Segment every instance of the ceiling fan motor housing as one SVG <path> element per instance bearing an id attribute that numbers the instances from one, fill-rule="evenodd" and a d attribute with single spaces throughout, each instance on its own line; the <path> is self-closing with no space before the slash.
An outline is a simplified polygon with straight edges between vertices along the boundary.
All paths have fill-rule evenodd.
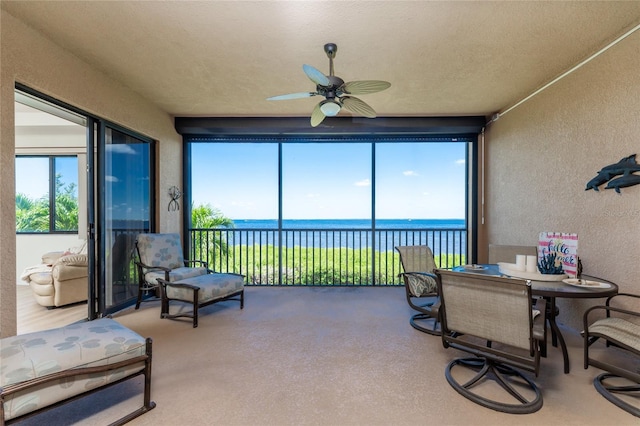
<path id="1" fill-rule="evenodd" d="M 330 83 L 329 86 L 323 86 L 317 85 L 317 92 L 322 95 L 328 99 L 332 99 L 336 97 L 342 95 L 342 91 L 337 90 L 344 85 L 344 81 L 341 78 L 333 76 L 327 76 Z"/>

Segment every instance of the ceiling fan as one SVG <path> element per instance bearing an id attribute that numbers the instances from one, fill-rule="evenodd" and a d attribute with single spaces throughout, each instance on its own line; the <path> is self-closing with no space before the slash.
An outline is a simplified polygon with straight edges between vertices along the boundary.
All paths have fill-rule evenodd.
<path id="1" fill-rule="evenodd" d="M 370 118 L 376 118 L 376 113 L 370 106 L 360 99 L 349 95 L 358 95 L 374 93 L 387 89 L 392 85 L 388 82 L 377 80 L 367 80 L 344 82 L 341 78 L 334 75 L 333 60 L 337 51 L 337 45 L 333 43 L 324 44 L 324 50 L 330 61 L 330 71 L 328 76 L 312 66 L 304 64 L 303 71 L 316 85 L 316 91 L 294 93 L 267 98 L 267 100 L 284 100 L 304 98 L 320 95 L 326 98 L 316 105 L 311 115 L 311 126 L 316 127 L 328 116 L 336 116 L 343 107 L 355 113 Z"/>

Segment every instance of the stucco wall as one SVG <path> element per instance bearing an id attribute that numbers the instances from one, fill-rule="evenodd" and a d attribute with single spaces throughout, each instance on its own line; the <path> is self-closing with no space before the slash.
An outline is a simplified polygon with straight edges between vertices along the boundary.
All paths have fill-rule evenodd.
<path id="1" fill-rule="evenodd" d="M 640 163 L 640 49 L 640 33 L 635 33 L 579 69 L 489 125 L 486 132 L 486 202 L 488 243 L 526 245 L 535 245 L 540 231 L 575 232 L 579 237 L 579 253 L 586 273 L 611 280 L 619 284 L 620 290 L 640 292 L 640 185 L 621 189 L 621 195 L 611 190 L 585 191 L 586 184 L 603 167 L 632 154 L 637 154 Z M 560 301 L 561 307 L 560 321 L 579 330 L 581 314 L 591 301 Z"/>
<path id="2" fill-rule="evenodd" d="M 0 267 L 0 336 L 10 336 L 16 333 L 15 206 L 14 158 L 15 153 L 13 89 L 16 81 L 81 109 L 158 140 L 158 203 L 157 207 L 159 230 L 163 232 L 180 232 L 181 210 L 169 212 L 164 207 L 170 202 L 166 190 L 173 185 L 181 186 L 181 137 L 175 131 L 172 118 L 166 113 L 103 73 L 89 66 L 59 46 L 51 43 L 39 33 L 34 31 L 3 10 L 0 19 L 0 68 L 0 189 L 0 252 L 3 260 Z"/>

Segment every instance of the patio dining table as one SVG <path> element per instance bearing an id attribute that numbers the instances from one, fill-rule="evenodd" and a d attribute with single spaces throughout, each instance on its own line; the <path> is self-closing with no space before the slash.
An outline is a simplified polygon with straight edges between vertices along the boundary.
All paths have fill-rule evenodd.
<path id="1" fill-rule="evenodd" d="M 556 304 L 556 298 L 567 298 L 571 299 L 588 298 L 602 298 L 612 296 L 618 293 L 618 286 L 614 283 L 601 278 L 583 274 L 579 277 L 584 280 L 595 281 L 609 285 L 601 287 L 594 287 L 576 286 L 568 284 L 562 281 L 551 281 L 531 279 L 532 296 L 543 297 L 547 302 L 546 317 L 552 332 L 552 344 L 556 347 L 558 342 L 561 348 L 564 362 L 564 373 L 567 374 L 571 371 L 566 343 L 558 326 L 556 320 L 557 313 Z M 485 264 L 478 267 L 470 268 L 463 266 L 454 267 L 453 271 L 499 276 L 510 276 L 501 272 L 497 264 Z M 546 355 L 546 348 L 543 348 L 543 355 Z"/>

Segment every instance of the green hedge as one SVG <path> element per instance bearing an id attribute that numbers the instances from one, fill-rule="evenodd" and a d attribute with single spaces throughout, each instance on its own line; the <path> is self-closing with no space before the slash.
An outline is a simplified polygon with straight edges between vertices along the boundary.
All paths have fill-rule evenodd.
<path id="1" fill-rule="evenodd" d="M 210 251 L 208 257 L 211 268 L 218 272 L 233 272 L 245 275 L 248 284 L 265 285 L 372 285 L 372 250 L 368 248 L 364 249 L 340 248 L 308 248 L 304 247 L 282 248 L 282 262 L 278 262 L 279 256 L 278 247 L 271 245 L 240 245 L 228 247 L 227 254 L 220 255 L 220 251 Z M 396 251 L 376 252 L 373 257 L 376 267 L 375 285 L 403 285 L 402 281 L 397 275 L 402 272 L 399 255 Z M 464 256 L 443 254 L 434 258 L 437 267 L 448 268 L 466 263 Z M 282 266 L 282 280 L 280 280 L 278 271 Z"/>

